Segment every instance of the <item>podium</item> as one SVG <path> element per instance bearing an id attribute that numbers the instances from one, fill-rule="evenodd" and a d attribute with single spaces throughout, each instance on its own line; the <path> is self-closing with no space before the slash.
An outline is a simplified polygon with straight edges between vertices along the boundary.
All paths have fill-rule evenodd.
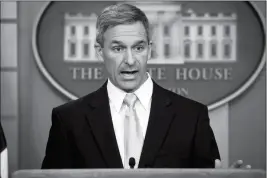
<path id="1" fill-rule="evenodd" d="M 20 170 L 13 173 L 12 178 L 266 178 L 266 172 L 262 170 L 257 170 L 253 169 L 249 170 L 235 169 L 135 169 L 131 170 L 119 169 L 67 169 L 63 170 Z"/>

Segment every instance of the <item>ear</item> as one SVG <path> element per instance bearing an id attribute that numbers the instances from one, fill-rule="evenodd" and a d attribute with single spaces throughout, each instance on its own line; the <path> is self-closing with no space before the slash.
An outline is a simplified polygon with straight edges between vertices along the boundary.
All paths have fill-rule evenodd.
<path id="1" fill-rule="evenodd" d="M 152 41 L 149 41 L 148 48 L 148 60 L 152 59 L 151 58 L 152 48 Z"/>
<path id="2" fill-rule="evenodd" d="M 99 43 L 95 43 L 95 49 L 97 57 L 100 61 L 104 61 L 103 54 L 103 50 L 100 44 Z"/>

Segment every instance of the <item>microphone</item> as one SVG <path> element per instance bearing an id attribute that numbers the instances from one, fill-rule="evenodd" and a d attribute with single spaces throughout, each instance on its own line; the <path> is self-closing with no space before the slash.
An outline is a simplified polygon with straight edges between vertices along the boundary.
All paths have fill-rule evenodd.
<path id="1" fill-rule="evenodd" d="M 131 169 L 133 169 L 136 163 L 135 160 L 135 158 L 131 157 L 129 160 L 129 165 Z"/>

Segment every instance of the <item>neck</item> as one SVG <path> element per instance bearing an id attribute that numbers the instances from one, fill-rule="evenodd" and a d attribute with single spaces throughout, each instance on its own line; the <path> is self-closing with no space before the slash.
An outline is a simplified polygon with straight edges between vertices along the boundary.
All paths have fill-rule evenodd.
<path id="1" fill-rule="evenodd" d="M 127 93 L 133 93 L 137 90 L 145 83 L 149 76 L 148 73 L 146 73 L 144 78 L 140 85 L 137 87 L 136 88 L 127 90 L 128 89 L 123 89 L 113 83 L 113 82 L 109 77 L 109 81 L 115 86 L 121 90 Z"/>

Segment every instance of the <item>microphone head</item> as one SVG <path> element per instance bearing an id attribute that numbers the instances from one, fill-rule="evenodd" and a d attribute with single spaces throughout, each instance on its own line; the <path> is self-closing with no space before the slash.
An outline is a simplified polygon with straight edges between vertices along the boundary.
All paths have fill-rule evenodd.
<path id="1" fill-rule="evenodd" d="M 133 169 L 136 163 L 135 160 L 135 158 L 131 157 L 129 160 L 129 165 L 131 169 Z"/>

